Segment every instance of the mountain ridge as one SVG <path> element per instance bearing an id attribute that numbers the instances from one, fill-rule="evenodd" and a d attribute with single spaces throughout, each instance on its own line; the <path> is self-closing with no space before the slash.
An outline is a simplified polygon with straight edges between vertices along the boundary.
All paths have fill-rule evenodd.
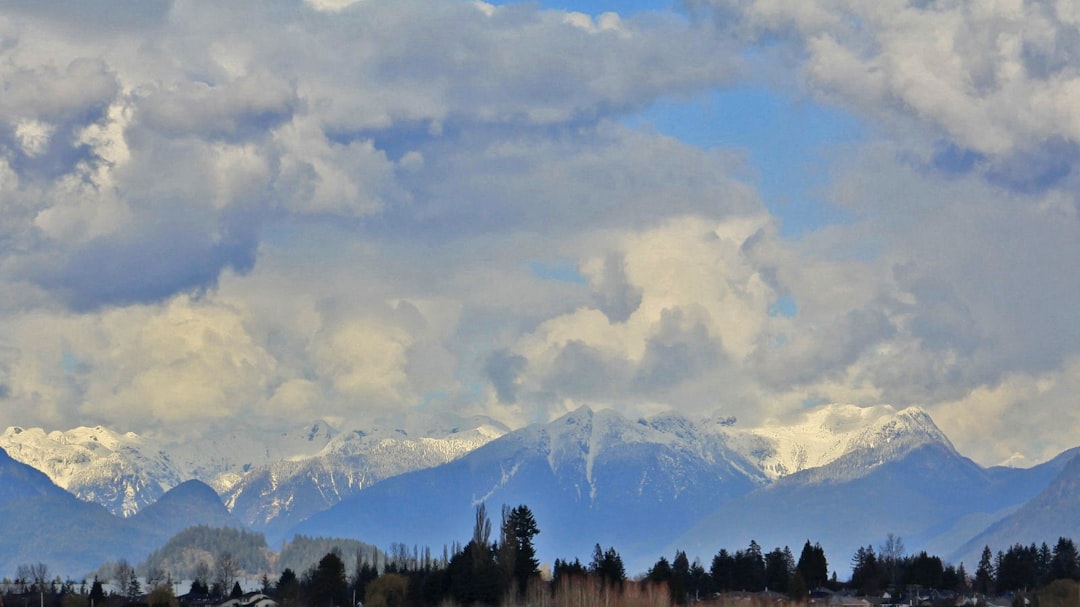
<path id="1" fill-rule="evenodd" d="M 168 532 L 199 523 L 263 531 L 274 544 L 296 534 L 342 536 L 380 545 L 458 542 L 470 537 L 471 511 L 482 502 L 497 517 L 495 505 L 529 504 L 545 531 L 536 544 L 544 559 L 589 555 L 595 542 L 618 547 L 631 570 L 644 570 L 658 556 L 680 549 L 706 558 L 719 547 L 740 548 L 752 538 L 764 545 L 799 544 L 810 536 L 843 559 L 853 550 L 896 532 L 911 546 L 945 554 L 1019 512 L 1070 469 L 1080 447 L 1030 469 L 982 467 L 960 454 L 923 409 L 876 407 L 867 412 L 845 405 L 818 408 L 794 423 L 755 429 L 736 428 L 731 418 L 696 420 L 674 411 L 632 421 L 615 410 L 580 407 L 551 422 L 508 431 L 480 420 L 471 428 L 427 429 L 412 435 L 404 429 L 387 425 L 344 433 L 322 422 L 304 425 L 284 437 L 305 452 L 246 469 L 224 490 L 189 478 L 127 517 L 115 519 L 100 505 L 77 500 L 42 473 L 0 451 L 0 473 L 13 480 L 0 484 L 0 508 L 5 494 L 37 511 L 61 513 L 71 534 L 86 526 L 110 530 L 129 544 L 101 543 L 135 560 Z M 21 436 L 25 444 L 58 445 L 62 453 L 50 461 L 71 478 L 79 477 L 69 466 L 90 451 L 106 456 L 152 452 L 150 441 L 98 427 L 64 434 L 10 429 L 1 436 Z M 159 461 L 185 460 L 186 469 L 223 469 L 220 446 L 201 463 L 189 456 L 196 448 L 188 445 L 189 455 L 174 455 L 158 448 Z M 37 545 L 33 538 L 16 533 L 0 539 Z M 279 445 L 263 447 L 266 458 L 285 450 Z M 22 516 L 23 526 L 40 525 L 40 518 Z M 277 513 L 265 511 L 282 503 L 290 505 Z M 250 446 L 238 450 L 250 456 Z"/>

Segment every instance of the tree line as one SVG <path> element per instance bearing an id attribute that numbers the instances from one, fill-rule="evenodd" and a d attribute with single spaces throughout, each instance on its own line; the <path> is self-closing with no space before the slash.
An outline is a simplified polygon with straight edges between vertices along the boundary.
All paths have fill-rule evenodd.
<path id="1" fill-rule="evenodd" d="M 361 602 L 367 607 L 423 607 L 435 605 L 569 607 L 617 604 L 668 607 L 736 592 L 755 593 L 770 591 L 802 602 L 816 589 L 849 589 L 867 596 L 889 591 L 894 598 L 911 592 L 936 590 L 987 595 L 1006 592 L 1027 593 L 1045 588 L 1043 607 L 1073 605 L 1054 601 L 1053 597 L 1079 596 L 1070 586 L 1080 579 L 1080 556 L 1072 539 L 1061 537 L 1055 545 L 1017 544 L 995 554 L 986 546 L 974 575 L 924 551 L 908 555 L 900 538 L 890 533 L 882 545 L 860 547 L 851 558 L 852 577 L 845 584 L 838 581 L 820 544 L 807 539 L 797 558 L 787 545 L 765 552 L 755 540 L 742 550 L 722 549 L 712 557 L 709 567 L 678 549 L 671 560 L 661 556 L 643 576 L 630 580 L 617 549 L 596 544 L 590 561 L 555 559 L 551 575 L 542 581 L 534 540 L 541 530 L 528 506 L 503 507 L 496 534 L 484 504 L 476 507 L 472 538 L 464 545 L 456 543 L 437 556 L 428 549 L 394 544 L 385 552 L 355 541 L 341 542 L 323 538 L 296 538 L 296 552 L 310 554 L 326 549 L 323 557 L 304 571 L 285 566 L 277 579 L 262 575 L 261 589 L 284 607 L 340 607 Z M 50 579 L 47 564 L 20 565 L 14 580 L 4 579 L 3 595 L 36 595 L 50 607 L 118 607 L 122 606 L 179 607 L 173 576 L 161 568 L 162 561 L 150 558 L 141 573 L 123 559 L 98 572 L 118 589 L 107 595 L 97 575 L 91 584 Z M 211 563 L 201 553 L 194 563 L 188 599 L 206 602 L 243 593 L 237 580 L 242 571 L 241 560 L 227 551 L 218 554 Z M 244 562 L 261 561 L 260 537 L 233 530 L 225 534 L 237 546 L 245 546 Z M 191 547 L 193 540 L 221 535 L 205 528 L 196 528 L 178 536 L 175 545 Z M 354 550 L 354 569 L 348 572 L 341 544 Z"/>

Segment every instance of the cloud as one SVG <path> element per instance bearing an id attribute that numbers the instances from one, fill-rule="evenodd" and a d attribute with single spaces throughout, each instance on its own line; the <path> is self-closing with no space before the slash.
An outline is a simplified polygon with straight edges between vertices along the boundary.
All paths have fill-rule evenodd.
<path id="1" fill-rule="evenodd" d="M 244 309 L 222 303 L 204 302 L 181 295 L 163 304 L 124 307 L 101 313 L 76 315 L 38 311 L 4 318 L 8 346 L 5 350 L 6 400 L 38 406 L 37 420 L 58 425 L 72 419 L 120 421 L 136 428 L 225 418 L 244 411 L 247 403 L 259 401 L 273 379 L 275 362 L 255 343 L 246 328 Z"/>
<path id="2" fill-rule="evenodd" d="M 721 410 L 747 424 L 782 418 L 818 402 L 927 407 L 982 461 L 1036 461 L 1069 444 L 1067 418 L 1047 448 L 1024 447 L 1067 403 L 1080 341 L 1078 242 L 1077 14 L 1062 3 L 971 5 L 820 0 L 796 3 L 706 0 L 688 2 L 690 17 L 654 12 L 631 18 L 586 15 L 522 4 L 406 0 L 399 2 L 89 3 L 67 11 L 58 3 L 8 3 L 0 24 L 0 75 L 6 86 L 0 105 L 0 395 L 0 422 L 31 424 L 107 423 L 135 430 L 246 417 L 254 426 L 292 416 L 361 420 L 424 408 L 459 414 L 487 413 L 513 425 L 548 418 L 581 403 L 641 414 L 675 408 L 694 414 Z M 696 147 L 632 123 L 640 110 L 748 82 L 761 91 L 834 105 L 862 119 L 866 136 L 821 152 L 821 189 L 804 195 L 843 210 L 843 219 L 791 239 L 782 235 L 750 179 L 744 150 Z M 962 426 L 966 412 L 982 409 L 1014 424 L 1035 408 L 1038 423 L 989 449 Z M 979 432 L 1004 432 L 990 420 L 980 420 Z"/>
<path id="3" fill-rule="evenodd" d="M 795 47 L 795 66 L 812 95 L 849 107 L 901 132 L 909 129 L 938 131 L 960 148 L 982 154 L 995 161 L 1026 155 L 1059 141 L 1080 143 L 1080 117 L 1075 100 L 1080 91 L 1080 36 L 1076 32 L 1076 14 L 1066 3 L 928 3 L 818 0 L 796 3 L 764 1 L 696 0 L 688 3 L 694 10 L 714 16 L 717 23 L 749 41 L 770 40 Z M 1004 170 L 1013 163 L 1006 160 L 997 165 Z"/>

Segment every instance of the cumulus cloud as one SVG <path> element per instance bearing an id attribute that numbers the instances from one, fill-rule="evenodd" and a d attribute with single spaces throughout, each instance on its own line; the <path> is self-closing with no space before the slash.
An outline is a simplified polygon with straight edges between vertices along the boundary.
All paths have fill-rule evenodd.
<path id="1" fill-rule="evenodd" d="M 849 0 L 694 0 L 689 17 L 652 13 L 630 18 L 476 2 L 109 2 L 102 0 L 69 10 L 57 3 L 7 2 L 0 23 L 0 116 L 0 422 L 57 426 L 100 422 L 137 430 L 244 415 L 252 424 L 299 416 L 357 419 L 420 408 L 493 415 L 511 425 L 546 419 L 581 403 L 643 414 L 675 407 L 694 414 L 720 410 L 748 424 L 783 417 L 818 402 L 927 407 L 980 461 L 1037 461 L 1070 444 L 1067 419 L 1045 449 L 1025 448 L 1023 431 L 989 449 L 977 437 L 1002 431 L 995 420 L 1050 419 L 1075 384 L 1080 326 L 1077 268 L 1080 137 L 1077 13 L 1063 3 L 938 4 Z M 827 178 L 814 195 L 844 211 L 844 220 L 789 240 L 757 195 L 741 150 L 695 147 L 623 120 L 659 100 L 681 99 L 747 80 L 851 111 L 870 126 L 866 139 L 828 150 Z M 973 409 L 996 412 L 974 426 L 963 421 Z"/>
<path id="2" fill-rule="evenodd" d="M 960 145 L 987 154 L 1000 154 L 1032 146 L 1058 136 L 1074 141 L 1080 140 L 1080 118 L 1074 101 L 1080 82 L 1075 60 L 1080 52 L 1080 36 L 1076 35 L 1075 12 L 1064 3 L 1011 2 L 1003 3 L 912 3 L 904 1 L 819 0 L 795 4 L 768 1 L 695 0 L 690 5 L 717 9 L 722 17 L 735 17 L 736 27 L 749 37 L 771 34 L 798 44 L 805 53 L 801 68 L 814 90 L 852 104 L 866 112 L 900 112 L 940 128 Z"/>

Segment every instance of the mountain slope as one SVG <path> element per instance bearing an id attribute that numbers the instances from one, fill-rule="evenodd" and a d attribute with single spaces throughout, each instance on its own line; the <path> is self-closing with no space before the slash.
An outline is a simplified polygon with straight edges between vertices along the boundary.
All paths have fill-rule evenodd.
<path id="1" fill-rule="evenodd" d="M 19 564 L 45 562 L 55 573 L 80 575 L 123 552 L 126 542 L 124 524 L 100 506 L 82 501 L 53 484 L 43 473 L 11 458 L 0 448 L 0 531 L 0 571 L 14 571 Z"/>
<path id="2" fill-rule="evenodd" d="M 101 505 L 81 500 L 52 483 L 45 474 L 25 464 L 15 461 L 0 449 L 0 543 L 0 571 L 14 571 L 19 564 L 45 562 L 55 574 L 79 578 L 105 563 L 124 558 L 135 563 L 179 530 L 195 524 L 206 524 L 215 526 L 238 525 L 211 488 L 196 481 L 183 484 L 164 494 L 159 501 L 127 519 L 114 516 Z"/>
<path id="3" fill-rule="evenodd" d="M 180 476 L 163 455 L 147 445 L 134 433 L 120 434 L 99 426 L 94 428 L 79 427 L 66 432 L 46 432 L 37 428 L 25 429 L 17 427 L 8 428 L 0 437 L 0 445 L 16 459 L 46 473 L 56 484 L 84 500 L 98 503 L 115 513 L 128 516 L 160 497 L 166 490 L 180 481 Z"/>
<path id="4" fill-rule="evenodd" d="M 356 431 L 336 436 L 320 453 L 307 458 L 283 460 L 257 468 L 246 475 L 225 494 L 226 503 L 237 517 L 251 527 L 266 532 L 272 542 L 276 542 L 284 531 L 312 515 L 329 508 L 351 495 L 381 480 L 409 471 L 432 467 L 453 460 L 503 434 L 502 430 L 489 425 L 483 425 L 470 430 L 445 432 L 442 436 L 411 438 L 403 429 Z"/>
<path id="5" fill-rule="evenodd" d="M 215 528 L 224 527 L 242 528 L 243 524 L 226 509 L 220 497 L 211 487 L 200 481 L 192 480 L 178 485 L 167 492 L 156 502 L 148 506 L 129 519 L 132 526 L 140 528 L 147 537 L 145 541 L 152 543 L 155 548 L 158 542 L 152 538 L 158 538 L 163 541 L 184 529 L 196 525 L 202 525 Z"/>
<path id="6" fill-rule="evenodd" d="M 858 433 L 850 451 L 823 466 L 807 469 L 780 479 L 768 487 L 723 504 L 671 544 L 667 550 L 682 549 L 706 559 L 722 548 L 742 549 L 755 539 L 765 550 L 775 546 L 797 546 L 808 539 L 821 543 L 842 577 L 847 571 L 847 561 L 860 546 L 880 544 L 889 532 L 902 537 L 911 551 L 931 545 L 944 533 L 957 528 L 961 521 L 977 515 L 988 516 L 1026 501 L 1036 489 L 1021 470 L 1014 474 L 985 470 L 957 452 L 924 412 L 913 408 L 884 419 Z"/>
<path id="7" fill-rule="evenodd" d="M 261 436 L 249 436 L 230 430 L 209 429 L 196 439 L 172 442 L 144 437 L 134 433 L 119 433 L 103 427 L 80 427 L 65 431 L 46 432 L 39 428 L 10 427 L 0 434 L 0 448 L 7 450 L 11 457 L 44 472 L 55 483 L 83 500 L 99 503 L 115 514 L 128 517 L 159 499 L 165 492 L 187 480 L 200 479 L 220 490 L 225 490 L 240 479 L 246 471 L 278 459 L 318 453 L 337 433 L 330 425 L 320 421 L 275 433 L 272 442 Z"/>
<path id="8" fill-rule="evenodd" d="M 994 550 L 1004 550 L 1017 543 L 1027 545 L 1033 542 L 1040 544 L 1044 542 L 1053 546 L 1059 537 L 1080 538 L 1080 455 L 1073 450 L 1072 457 L 1056 477 L 1045 489 L 1011 513 L 991 525 L 955 551 L 954 558 L 964 559 L 968 562 L 977 562 L 983 546 L 989 546 Z"/>
<path id="9" fill-rule="evenodd" d="M 389 478 L 316 515 L 293 530 L 299 534 L 353 537 L 381 546 L 394 542 L 426 544 L 466 540 L 471 536 L 472 511 L 478 503 L 486 503 L 492 516 L 497 519 L 501 505 L 526 504 L 533 510 L 541 529 L 536 545 L 541 559 L 590 554 L 594 543 L 617 545 L 628 563 L 652 555 L 663 539 L 679 532 L 718 503 L 751 490 L 766 480 L 725 444 L 721 437 L 701 433 L 687 419 L 674 416 L 631 422 L 610 409 L 595 413 L 584 407 L 549 424 L 531 426 L 506 435 L 446 465 Z"/>

